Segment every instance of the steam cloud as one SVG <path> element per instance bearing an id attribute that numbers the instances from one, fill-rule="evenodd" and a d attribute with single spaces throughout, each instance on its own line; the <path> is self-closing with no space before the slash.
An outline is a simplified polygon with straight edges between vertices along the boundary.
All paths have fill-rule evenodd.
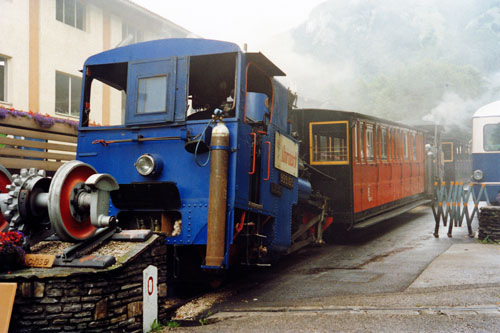
<path id="1" fill-rule="evenodd" d="M 287 73 L 286 84 L 299 94 L 299 107 L 319 107 L 361 112 L 402 121 L 409 119 L 422 119 L 463 126 L 469 125 L 472 114 L 482 105 L 500 99 L 500 45 L 500 2 L 496 0 L 463 1 L 457 0 L 428 0 L 384 1 L 358 0 L 346 2 L 342 0 L 329 0 L 319 5 L 311 14 L 307 22 L 299 22 L 296 28 L 288 32 L 274 37 L 260 45 L 261 50 Z"/>

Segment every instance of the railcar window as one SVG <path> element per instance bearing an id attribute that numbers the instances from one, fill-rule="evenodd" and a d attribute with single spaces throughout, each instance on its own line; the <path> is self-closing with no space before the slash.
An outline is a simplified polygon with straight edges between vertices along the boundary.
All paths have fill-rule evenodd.
<path id="1" fill-rule="evenodd" d="M 166 107 L 167 103 L 166 99 L 167 87 L 167 75 L 162 76 L 145 78 L 141 78 L 138 80 L 137 105 L 137 113 L 147 113 L 166 112 Z"/>
<path id="2" fill-rule="evenodd" d="M 396 134 L 395 130 L 391 130 L 391 143 L 390 141 L 391 147 L 391 160 L 395 161 L 396 159 L 397 161 L 396 143 Z"/>
<path id="3" fill-rule="evenodd" d="M 488 124 L 484 126 L 483 133 L 483 147 L 485 151 L 500 151 L 500 124 Z"/>
<path id="4" fill-rule="evenodd" d="M 311 153 L 310 151 L 311 160 L 311 164 L 349 164 L 348 131 L 348 123 L 344 121 L 340 121 L 338 122 L 310 123 Z"/>
<path id="5" fill-rule="evenodd" d="M 380 138 L 381 142 L 381 159 L 383 160 L 387 160 L 387 129 L 382 127 L 381 132 Z"/>
<path id="6" fill-rule="evenodd" d="M 416 161 L 417 159 L 417 151 L 416 138 L 415 134 L 411 134 L 411 138 L 413 149 L 413 160 Z"/>
<path id="7" fill-rule="evenodd" d="M 354 151 L 354 156 L 357 162 L 358 160 L 358 126 L 354 126 L 353 136 L 353 140 L 354 144 L 353 143 Z"/>
<path id="8" fill-rule="evenodd" d="M 365 162 L 365 149 L 366 131 L 366 125 L 362 123 L 360 123 L 360 155 L 362 163 L 364 160 Z"/>
<path id="9" fill-rule="evenodd" d="M 392 153 L 393 158 L 392 159 L 396 161 L 399 159 L 398 143 L 399 141 L 398 136 L 399 136 L 397 131 L 393 129 L 393 133 L 392 144 L 393 145 L 392 149 L 393 155 Z"/>
<path id="10" fill-rule="evenodd" d="M 408 133 L 404 133 L 404 159 L 407 160 L 409 159 L 409 147 L 408 140 L 409 138 Z"/>
<path id="11" fill-rule="evenodd" d="M 367 125 L 366 132 L 366 144 L 367 160 L 369 161 L 373 161 L 374 159 L 374 136 L 373 129 L 372 125 Z"/>
<path id="12" fill-rule="evenodd" d="M 453 162 L 453 143 L 451 142 L 442 142 L 441 146 L 443 153 L 444 158 L 444 162 Z"/>

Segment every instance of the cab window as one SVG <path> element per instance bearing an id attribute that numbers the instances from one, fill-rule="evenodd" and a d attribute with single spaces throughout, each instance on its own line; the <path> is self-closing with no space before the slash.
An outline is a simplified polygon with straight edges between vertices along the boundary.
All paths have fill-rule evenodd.
<path id="1" fill-rule="evenodd" d="M 225 112 L 225 117 L 234 117 L 235 103 L 235 95 L 236 69 L 237 53 L 228 53 L 226 54 L 220 54 L 196 56 L 191 56 L 189 63 L 189 84 L 188 86 L 186 115 L 188 120 L 207 119 L 211 119 L 214 110 L 218 108 Z"/>
<path id="2" fill-rule="evenodd" d="M 499 151 L 500 149 L 500 124 L 488 124 L 484 126 L 483 133 L 483 147 L 485 151 Z"/>
<path id="3" fill-rule="evenodd" d="M 162 76 L 145 78 L 139 78 L 138 87 L 137 109 L 137 113 L 147 113 L 166 112 L 167 100 L 166 102 L 167 82 L 167 75 Z"/>

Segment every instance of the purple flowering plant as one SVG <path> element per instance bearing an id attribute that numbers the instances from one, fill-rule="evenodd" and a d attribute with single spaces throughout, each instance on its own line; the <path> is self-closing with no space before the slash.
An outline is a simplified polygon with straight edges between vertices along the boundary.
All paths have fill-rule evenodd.
<path id="1" fill-rule="evenodd" d="M 24 260 L 25 252 L 22 247 L 24 240 L 24 236 L 21 232 L 15 231 L 9 231 L 5 232 L 0 232 L 0 270 L 9 270 L 13 268 L 17 267 L 23 264 Z"/>

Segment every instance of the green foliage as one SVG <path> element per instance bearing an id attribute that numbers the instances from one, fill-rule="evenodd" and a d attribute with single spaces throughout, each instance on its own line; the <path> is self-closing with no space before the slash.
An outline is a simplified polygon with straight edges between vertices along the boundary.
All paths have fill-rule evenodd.
<path id="1" fill-rule="evenodd" d="M 391 73 L 382 75 L 365 82 L 364 90 L 369 99 L 362 112 L 395 120 L 414 119 L 420 119 L 440 104 L 445 93 L 452 92 L 466 100 L 479 98 L 485 91 L 485 81 L 478 70 L 470 66 L 461 66 L 434 60 L 424 60 L 397 69 Z M 476 109 L 467 110 L 472 114 Z"/>
<path id="2" fill-rule="evenodd" d="M 486 236 L 483 240 L 479 240 L 480 243 L 483 244 L 500 244 L 500 242 L 496 241 L 493 240 L 488 237 L 490 236 Z"/>
<path id="3" fill-rule="evenodd" d="M 176 321 L 175 321 L 171 320 L 173 321 L 168 321 L 166 325 L 167 327 L 172 328 L 176 328 L 180 326 L 180 324 Z"/>
<path id="4" fill-rule="evenodd" d="M 163 327 L 160 322 L 155 319 L 151 325 L 151 331 L 149 332 L 157 332 L 161 331 L 162 327 Z"/>
<path id="5" fill-rule="evenodd" d="M 208 324 L 209 322 L 208 317 L 209 317 L 213 314 L 209 311 L 206 315 L 206 316 L 200 319 L 199 318 L 199 323 L 203 326 Z"/>
<path id="6" fill-rule="evenodd" d="M 163 324 L 156 320 L 152 323 L 150 332 L 155 333 L 160 332 L 166 327 L 171 328 L 175 328 L 180 327 L 180 324 L 177 322 L 172 320 L 167 322 L 164 324 Z"/>

